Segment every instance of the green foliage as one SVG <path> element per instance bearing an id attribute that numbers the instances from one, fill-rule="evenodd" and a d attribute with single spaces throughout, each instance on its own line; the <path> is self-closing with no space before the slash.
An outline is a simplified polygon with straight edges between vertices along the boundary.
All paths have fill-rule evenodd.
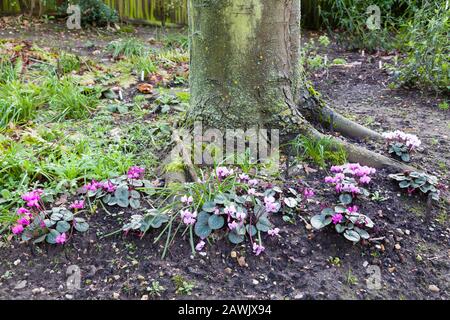
<path id="1" fill-rule="evenodd" d="M 438 106 L 439 109 L 445 111 L 449 110 L 449 105 L 447 101 L 446 101 L 439 103 Z"/>
<path id="2" fill-rule="evenodd" d="M 407 189 L 408 195 L 418 191 L 423 194 L 430 195 L 433 200 L 437 201 L 439 200 L 440 192 L 438 188 L 439 183 L 437 177 L 421 172 L 405 172 L 407 173 L 390 174 L 389 177 L 399 182 L 399 187 L 403 189 Z"/>
<path id="3" fill-rule="evenodd" d="M 32 84 L 25 84 L 16 80 L 4 84 L 0 84 L 0 129 L 5 128 L 10 122 L 15 123 L 23 123 L 34 117 L 36 110 L 44 104 L 45 100 L 42 89 L 36 85 Z"/>
<path id="4" fill-rule="evenodd" d="M 311 224 L 315 229 L 319 230 L 330 225 L 333 225 L 336 232 L 343 235 L 346 239 L 355 243 L 359 242 L 362 239 L 369 239 L 370 237 L 365 228 L 373 228 L 374 224 L 370 218 L 364 215 L 359 213 L 354 209 L 346 208 L 342 206 L 335 206 L 337 207 L 323 209 L 320 214 L 316 215 L 311 218 Z M 333 217 L 335 217 L 339 215 L 340 219 L 333 222 Z"/>
<path id="5" fill-rule="evenodd" d="M 342 146 L 335 144 L 331 139 L 325 138 L 319 140 L 310 138 L 305 136 L 297 136 L 290 144 L 293 150 L 294 155 L 296 155 L 298 161 L 303 161 L 308 160 L 312 161 L 316 164 L 322 168 L 326 167 L 328 163 L 329 164 L 337 165 L 345 163 L 347 155 L 345 151 Z"/>
<path id="6" fill-rule="evenodd" d="M 22 60 L 18 59 L 14 64 L 10 59 L 10 57 L 4 56 L 0 56 L 0 85 L 3 84 L 17 80 L 19 80 L 23 65 Z"/>
<path id="7" fill-rule="evenodd" d="M 98 90 L 91 88 L 86 88 L 78 85 L 69 79 L 65 79 L 59 80 L 53 77 L 47 84 L 50 109 L 55 112 L 54 120 L 59 121 L 67 119 L 80 119 L 87 118 L 95 109 L 99 103 L 100 93 Z"/>
<path id="8" fill-rule="evenodd" d="M 148 47 L 140 40 L 136 38 L 130 37 L 131 38 L 115 40 L 109 43 L 106 48 L 108 52 L 110 52 L 115 59 L 121 56 L 129 57 L 133 57 L 144 56 L 148 53 Z"/>
<path id="9" fill-rule="evenodd" d="M 320 5 L 320 14 L 324 24 L 340 43 L 344 44 L 353 49 L 365 48 L 369 50 L 374 50 L 384 48 L 388 48 L 392 46 L 391 41 L 392 39 L 391 32 L 396 30 L 406 18 L 410 17 L 413 11 L 420 1 L 408 0 L 324 0 Z M 370 5 L 377 5 L 380 9 L 381 16 L 379 29 L 371 30 L 367 27 L 367 20 L 374 13 L 367 10 Z"/>
<path id="10" fill-rule="evenodd" d="M 59 70 L 64 74 L 67 74 L 72 72 L 73 71 L 77 71 L 80 69 L 81 65 L 79 57 L 75 55 L 63 52 L 62 52 L 60 56 L 58 62 L 59 66 Z"/>
<path id="11" fill-rule="evenodd" d="M 175 286 L 176 290 L 176 294 L 181 295 L 191 295 L 192 291 L 195 287 L 195 283 L 187 280 L 182 276 L 180 275 L 175 275 L 171 278 Z"/>
<path id="12" fill-rule="evenodd" d="M 64 4 L 62 5 L 60 10 L 64 15 L 67 11 L 68 4 L 77 4 L 80 6 L 81 16 L 81 21 L 82 25 L 106 26 L 107 24 L 117 22 L 119 18 L 117 11 L 106 4 L 101 0 L 66 0 Z"/>
<path id="13" fill-rule="evenodd" d="M 398 35 L 399 49 L 406 53 L 406 57 L 401 60 L 397 75 L 399 83 L 406 85 L 412 85 L 430 88 L 437 91 L 444 91 L 450 89 L 450 50 L 450 36 L 449 32 L 450 28 L 450 13 L 449 2 L 445 0 L 425 2 L 422 7 L 418 8 L 414 13 L 413 18 L 404 23 Z"/>

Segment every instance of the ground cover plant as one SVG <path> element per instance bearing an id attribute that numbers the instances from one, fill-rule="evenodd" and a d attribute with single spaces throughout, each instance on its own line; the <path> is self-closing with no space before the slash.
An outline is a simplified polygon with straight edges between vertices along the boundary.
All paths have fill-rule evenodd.
<path id="1" fill-rule="evenodd" d="M 208 42 L 209 36 L 221 37 L 222 24 L 198 38 L 199 33 L 125 24 L 114 26 L 115 19 L 106 17 L 104 23 L 115 28 L 87 28 L 66 33 L 64 19 L 0 18 L 0 54 L 0 259 L 0 296 L 21 299 L 179 299 L 190 298 L 295 299 L 448 299 L 448 217 L 450 146 L 448 142 L 449 116 L 444 89 L 446 85 L 442 18 L 416 21 L 419 14 L 430 16 L 431 8 L 410 2 L 422 10 L 415 12 L 403 3 L 379 2 L 383 15 L 383 29 L 365 35 L 366 5 L 337 1 L 332 5 L 328 31 L 302 33 L 304 45 L 298 55 L 284 55 L 296 44 L 294 40 L 260 42 L 261 53 L 273 44 L 274 56 L 248 54 L 246 46 L 237 45 L 228 38 Z M 279 160 L 259 161 L 251 157 L 251 149 L 234 157 L 217 160 L 218 151 L 203 139 L 200 150 L 214 159 L 213 164 L 193 165 L 194 158 L 183 154 L 167 160 L 179 144 L 174 133 L 189 129 L 200 118 L 211 126 L 246 127 L 265 118 L 287 135 L 281 135 Z M 406 41 L 422 41 L 431 50 L 412 63 L 412 46 L 389 52 Z M 403 68 L 428 63 L 411 82 L 421 85 L 396 87 L 389 82 L 407 83 Z M 81 290 L 70 291 L 66 269 L 75 265 L 81 270 Z M 372 268 L 380 271 L 382 287 L 375 289 L 368 288 Z M 275 33 L 281 31 L 278 17 L 263 16 Z M 298 70 L 282 70 L 275 57 L 282 57 L 290 67 L 301 64 Z M 419 90 L 433 83 L 440 88 L 431 93 Z M 351 12 L 346 21 L 333 25 L 344 12 Z M 211 44 L 200 55 L 197 43 Z M 412 26 L 415 32 L 402 29 L 400 23 Z M 281 92 L 281 100 L 273 101 L 270 96 Z M 357 51 L 343 45 L 347 39 Z M 446 16 L 439 7 L 435 17 Z M 336 40 L 334 31 L 346 36 Z M 222 53 L 232 47 L 236 54 Z"/>

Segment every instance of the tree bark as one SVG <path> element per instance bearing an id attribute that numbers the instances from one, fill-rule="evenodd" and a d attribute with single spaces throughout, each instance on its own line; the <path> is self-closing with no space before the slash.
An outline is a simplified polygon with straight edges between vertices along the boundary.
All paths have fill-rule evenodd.
<path id="1" fill-rule="evenodd" d="M 300 24 L 300 0 L 189 0 L 189 6 L 191 57 L 190 78 L 192 111 L 190 115 L 191 119 L 200 120 L 206 126 L 217 128 L 231 127 L 236 128 L 247 128 L 255 126 L 264 126 L 268 128 L 279 128 L 287 124 L 281 119 L 290 117 L 297 102 L 295 98 L 299 96 L 300 83 L 299 70 Z"/>
<path id="2" fill-rule="evenodd" d="M 314 128 L 311 122 L 326 124 L 350 138 L 380 140 L 381 135 L 342 116 L 335 112 L 310 93 L 300 74 L 300 0 L 189 0 L 189 6 L 190 68 L 191 108 L 188 113 L 188 122 L 201 121 L 204 127 L 222 129 L 226 128 L 243 129 L 257 126 L 269 129 L 279 129 L 282 136 L 290 137 L 294 134 L 302 134 L 317 138 L 325 136 Z M 396 171 L 414 169 L 392 159 L 346 142 L 333 138 L 347 149 L 349 159 L 379 168 L 386 167 Z"/>

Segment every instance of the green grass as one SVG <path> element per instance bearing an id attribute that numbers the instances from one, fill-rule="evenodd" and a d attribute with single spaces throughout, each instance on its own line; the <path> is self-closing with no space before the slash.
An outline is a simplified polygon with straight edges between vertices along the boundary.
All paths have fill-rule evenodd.
<path id="1" fill-rule="evenodd" d="M 2 85 L 0 85 L 0 130 L 5 127 L 10 123 L 17 123 L 19 124 L 24 123 L 33 118 L 37 109 L 45 103 L 45 98 L 42 89 L 33 83 L 25 84 L 17 80 L 13 80 Z"/>
<path id="2" fill-rule="evenodd" d="M 122 39 L 113 41 L 109 43 L 107 47 L 107 51 L 111 53 L 114 58 L 121 56 L 129 57 L 140 56 L 147 54 L 148 48 L 145 43 L 140 40 L 136 38 L 130 38 L 126 39 Z"/>
<path id="3" fill-rule="evenodd" d="M 345 163 L 347 158 L 346 153 L 342 146 L 338 145 L 328 138 L 324 138 L 319 140 L 314 139 L 304 136 L 299 136 L 290 143 L 293 152 L 296 157 L 297 161 L 304 161 L 308 160 L 318 165 L 319 167 L 324 168 L 329 164 L 336 165 Z"/>

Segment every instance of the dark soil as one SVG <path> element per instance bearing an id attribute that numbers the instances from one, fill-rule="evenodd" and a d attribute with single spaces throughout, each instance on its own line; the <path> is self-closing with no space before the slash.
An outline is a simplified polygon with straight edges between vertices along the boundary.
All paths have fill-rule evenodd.
<path id="1" fill-rule="evenodd" d="M 378 172 L 371 187 L 387 200 L 359 200 L 360 211 L 373 219 L 377 225 L 371 237 L 381 239 L 367 243 L 354 245 L 332 231 L 310 232 L 300 218 L 296 224 L 286 224 L 279 216 L 275 219 L 282 230 L 280 239 L 263 239 L 267 250 L 260 256 L 254 256 L 248 244 L 235 247 L 220 239 L 207 246 L 205 256 L 192 256 L 188 239 L 179 238 L 173 245 L 166 259 L 161 259 L 164 242 L 152 243 L 158 232 L 153 231 L 141 239 L 133 235 L 102 236 L 118 229 L 133 213 L 129 211 L 111 210 L 109 214 L 101 209 L 89 217 L 90 229 L 84 236 L 79 234 L 63 247 L 43 245 L 32 247 L 12 241 L 0 241 L 0 299 L 141 299 L 153 281 L 158 281 L 165 288 L 160 297 L 149 297 L 153 299 L 199 298 L 207 299 L 449 299 L 450 262 L 448 208 L 434 205 L 428 209 L 425 199 L 404 196 L 386 177 L 386 172 Z M 437 98 L 412 90 L 391 90 L 386 88 L 389 78 L 385 71 L 377 69 L 378 57 L 372 62 L 356 53 L 333 48 L 329 56 L 344 57 L 348 62 L 363 61 L 360 67 L 331 67 L 327 74 L 314 76 L 315 84 L 335 108 L 378 130 L 402 129 L 418 134 L 428 148 L 414 157 L 415 163 L 428 167 L 441 177 L 448 176 L 449 157 L 448 128 L 449 114 L 436 108 Z M 299 175 L 290 177 L 290 181 L 303 180 L 316 190 L 316 196 L 306 212 L 300 214 L 307 219 L 319 211 L 323 205 L 331 205 L 336 202 L 333 190 L 322 182 L 327 173 L 322 170 L 309 174 L 300 170 Z M 175 293 L 175 286 L 171 278 L 177 274 L 196 284 L 191 296 L 180 296 Z M 81 270 L 81 289 L 73 291 L 67 288 L 67 267 L 77 265 Z M 381 271 L 381 289 L 368 289 L 366 282 L 369 266 L 378 266 Z M 240 265 L 232 255 L 233 250 L 240 257 L 245 257 L 245 265 Z M 445 161 L 446 169 L 439 167 L 440 161 Z M 438 144 L 429 143 L 437 138 Z"/>

